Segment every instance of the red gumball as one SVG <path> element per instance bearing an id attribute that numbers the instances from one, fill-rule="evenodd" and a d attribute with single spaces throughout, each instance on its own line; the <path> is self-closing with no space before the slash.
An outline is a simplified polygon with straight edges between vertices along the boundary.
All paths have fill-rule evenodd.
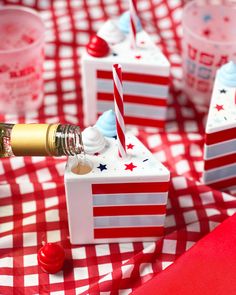
<path id="1" fill-rule="evenodd" d="M 89 55 L 96 57 L 105 57 L 103 56 L 109 55 L 108 54 L 110 50 L 108 43 L 103 39 L 100 37 L 96 35 L 94 35 L 90 40 L 90 41 L 87 46 L 87 51 Z"/>
<path id="2" fill-rule="evenodd" d="M 55 243 L 48 243 L 41 247 L 40 249 L 37 256 L 39 265 L 43 271 L 51 274 L 55 273 L 61 270 L 63 266 L 65 258 L 65 253 L 63 248 L 59 245 Z"/>

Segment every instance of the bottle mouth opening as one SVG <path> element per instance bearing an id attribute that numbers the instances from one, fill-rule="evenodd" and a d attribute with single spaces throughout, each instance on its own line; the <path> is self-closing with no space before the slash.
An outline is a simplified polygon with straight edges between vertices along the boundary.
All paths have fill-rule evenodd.
<path id="1" fill-rule="evenodd" d="M 93 168 L 93 166 L 92 162 L 87 159 L 83 158 L 78 158 L 78 161 L 72 166 L 71 171 L 73 173 L 77 175 L 85 175 L 91 172 Z"/>

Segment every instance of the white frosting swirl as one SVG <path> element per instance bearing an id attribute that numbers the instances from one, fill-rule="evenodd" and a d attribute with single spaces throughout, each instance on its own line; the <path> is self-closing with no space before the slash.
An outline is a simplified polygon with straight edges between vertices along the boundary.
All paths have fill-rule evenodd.
<path id="1" fill-rule="evenodd" d="M 82 133 L 82 137 L 85 153 L 89 154 L 93 154 L 99 152 L 103 150 L 106 144 L 106 141 L 104 137 L 100 131 L 95 127 L 87 127 Z"/>
<path id="2" fill-rule="evenodd" d="M 100 29 L 97 34 L 98 36 L 102 38 L 107 42 L 111 44 L 115 44 L 119 43 L 124 40 L 125 36 L 120 30 L 117 26 L 112 20 L 109 20 L 105 22 L 105 23 Z"/>

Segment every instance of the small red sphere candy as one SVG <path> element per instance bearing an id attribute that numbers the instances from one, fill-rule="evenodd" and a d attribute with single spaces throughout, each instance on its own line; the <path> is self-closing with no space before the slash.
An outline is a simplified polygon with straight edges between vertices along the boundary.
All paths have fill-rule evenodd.
<path id="1" fill-rule="evenodd" d="M 96 35 L 94 35 L 90 40 L 90 41 L 86 47 L 88 54 L 95 57 L 102 57 L 107 56 L 110 50 L 108 43 L 105 40 L 100 37 Z"/>
<path id="2" fill-rule="evenodd" d="M 59 245 L 55 243 L 48 243 L 41 247 L 40 249 L 37 256 L 39 265 L 43 271 L 48 273 L 53 274 L 61 270 L 63 266 L 65 258 L 65 253 L 63 248 Z"/>

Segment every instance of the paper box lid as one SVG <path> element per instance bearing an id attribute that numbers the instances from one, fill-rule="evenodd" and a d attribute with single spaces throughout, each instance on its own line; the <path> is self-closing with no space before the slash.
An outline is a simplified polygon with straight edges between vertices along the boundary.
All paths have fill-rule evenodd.
<path id="1" fill-rule="evenodd" d="M 97 155 L 87 155 L 86 159 L 92 163 L 93 169 L 89 174 L 83 175 L 77 175 L 71 172 L 71 168 L 74 164 L 76 159 L 74 157 L 70 157 L 67 164 L 65 174 L 65 181 L 85 181 L 87 180 L 94 183 L 113 182 L 146 181 L 144 182 L 153 181 L 169 181 L 170 173 L 166 167 L 156 159 L 152 153 L 134 136 L 128 133 L 126 136 L 127 158 L 121 159 L 118 154 L 117 141 L 113 138 L 106 138 L 107 142 L 107 145 L 103 151 Z"/>
<path id="2" fill-rule="evenodd" d="M 220 81 L 219 76 L 219 72 L 218 70 L 216 77 L 212 95 L 209 111 L 206 127 L 206 133 L 209 134 L 228 129 L 235 128 L 236 126 L 236 88 L 226 86 Z"/>
<path id="3" fill-rule="evenodd" d="M 102 57 L 97 58 L 89 55 L 85 50 L 83 56 L 83 62 L 93 63 L 100 64 L 105 68 L 107 67 L 109 70 L 111 64 L 118 63 L 122 64 L 123 69 L 126 70 L 127 64 L 128 66 L 127 70 L 132 71 L 134 65 L 136 70 L 138 65 L 152 67 L 158 67 L 163 70 L 163 75 L 168 75 L 170 65 L 167 59 L 160 50 L 153 42 L 149 36 L 145 31 L 142 31 L 137 34 L 137 49 L 133 49 L 131 48 L 129 36 L 127 36 L 123 41 L 119 43 L 114 45 L 110 45 L 111 50 L 109 55 Z"/>

